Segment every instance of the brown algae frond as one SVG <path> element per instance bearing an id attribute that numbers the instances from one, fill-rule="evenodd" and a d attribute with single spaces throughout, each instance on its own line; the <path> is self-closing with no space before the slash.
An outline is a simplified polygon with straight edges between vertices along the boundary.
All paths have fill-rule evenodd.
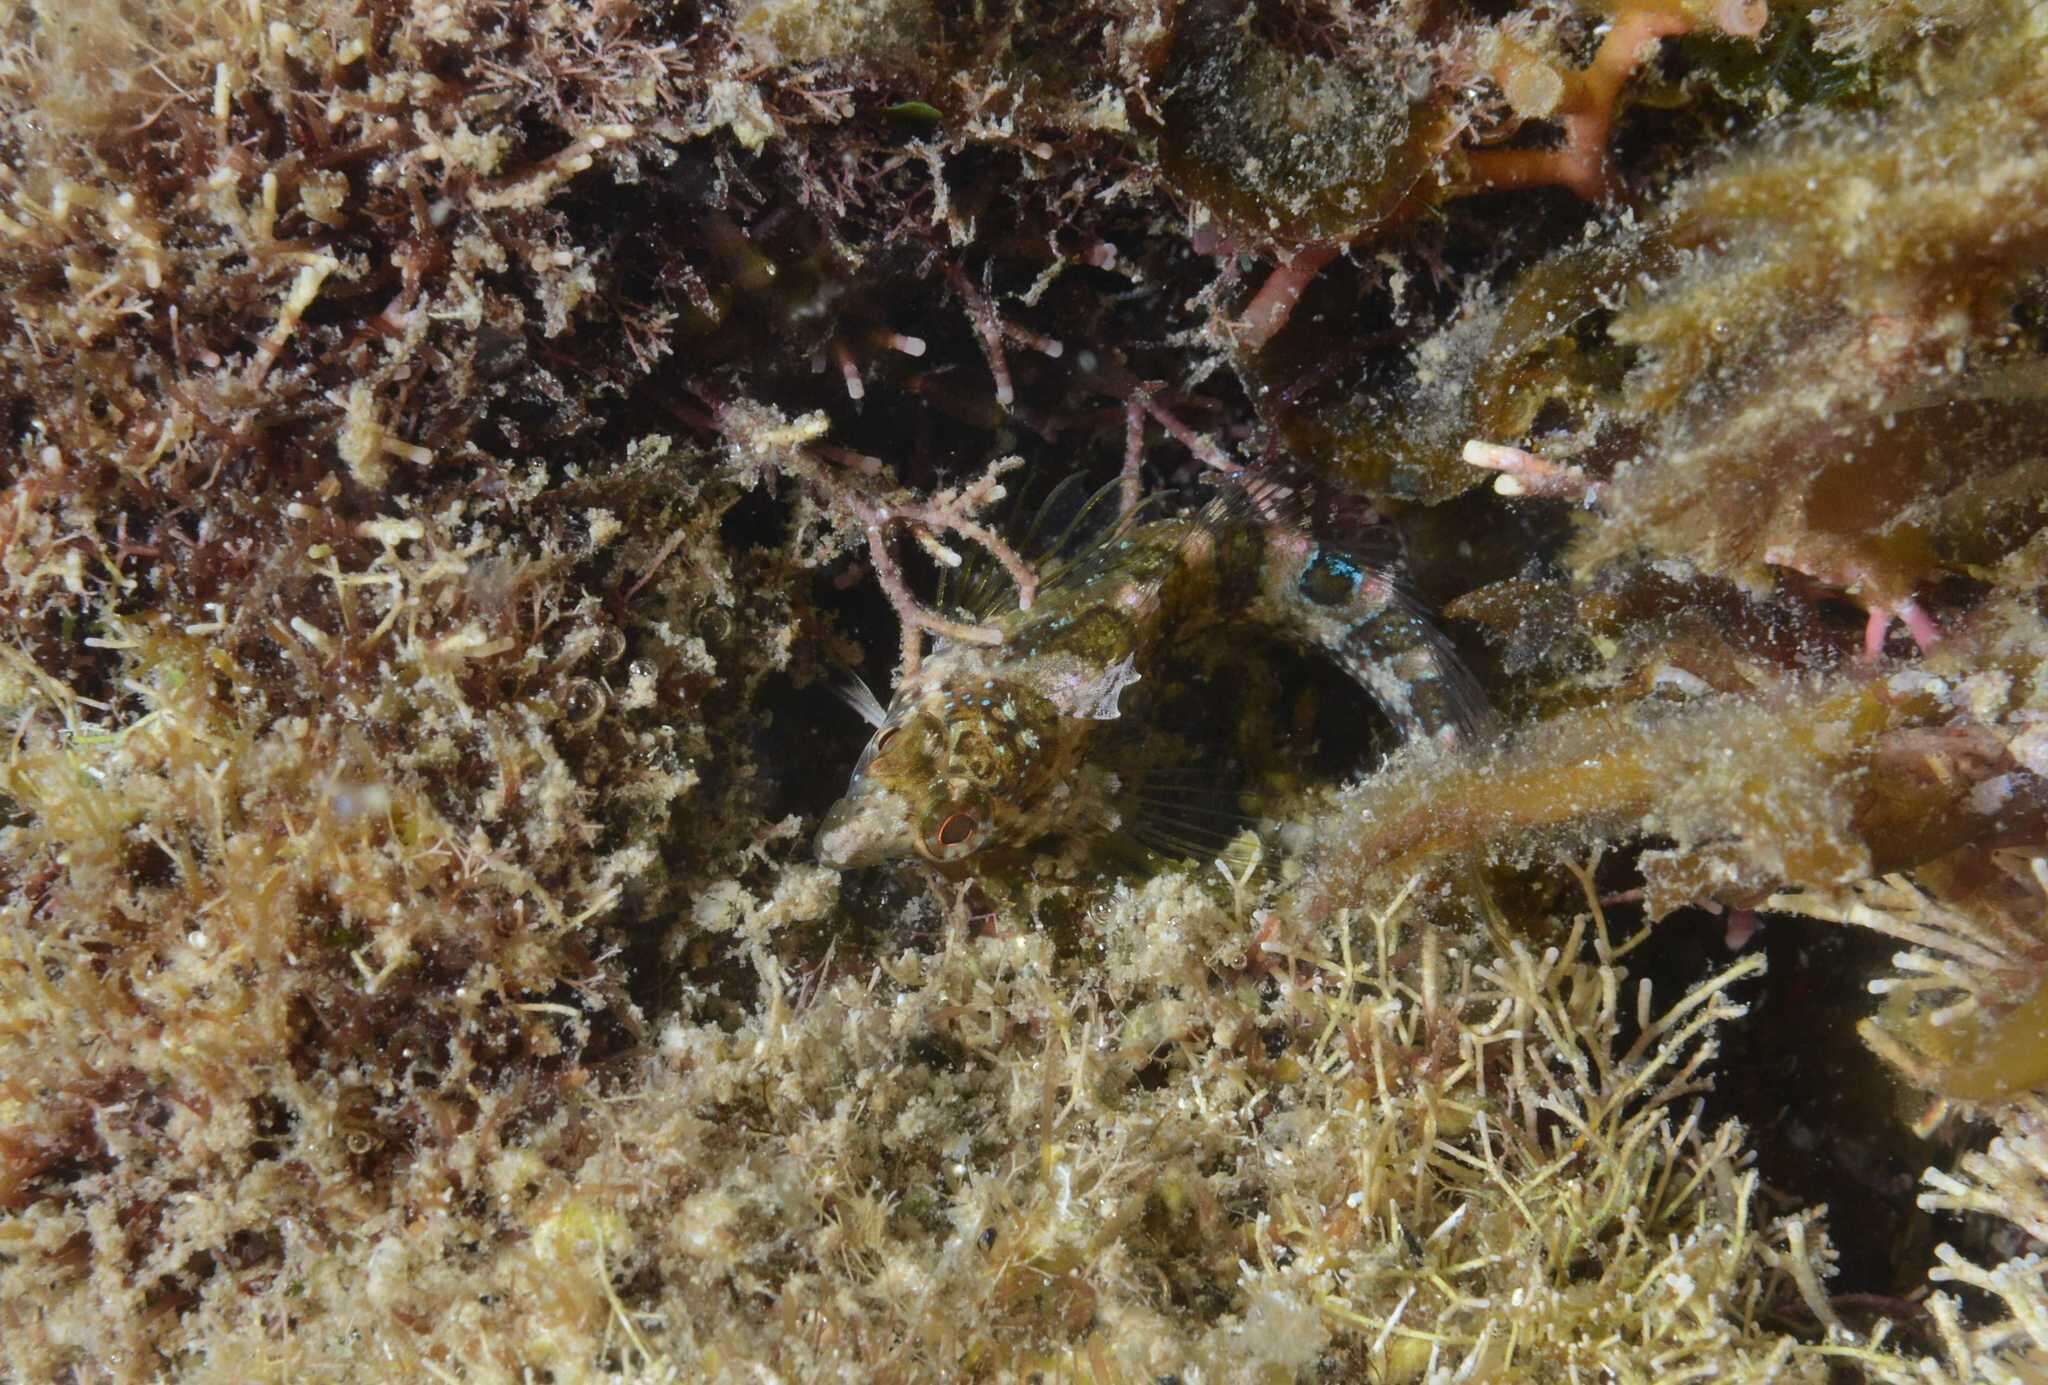
<path id="1" fill-rule="evenodd" d="M 1679 0 L 1431 8 L 1336 0 L 964 6 L 925 1 L 28 3 L 0 21 L 0 1113 L 0 1372 L 11 1379 L 868 1380 L 2024 1380 L 2045 1365 L 2042 846 L 2048 839 L 2047 79 L 2042 6 L 2017 0 L 1795 7 Z M 929 827 L 938 860 L 884 871 L 827 868 L 811 846 L 868 734 L 828 694 L 844 669 L 914 681 L 1063 610 L 1055 564 L 1003 527 L 1002 505 L 1070 486 L 1150 523 L 1288 477 L 1383 537 L 1370 554 L 1290 548 L 1295 590 L 1442 614 L 1441 638 L 1380 650 L 1379 704 L 1282 637 L 1199 620 L 1066 689 L 1071 704 L 1120 711 L 1061 773 L 1085 813 L 1149 795 L 1210 812 L 1125 852 L 1090 825 L 981 840 L 953 803 Z M 1473 672 L 1503 732 L 1450 748 L 1402 732 L 1429 717 L 1415 650 Z"/>

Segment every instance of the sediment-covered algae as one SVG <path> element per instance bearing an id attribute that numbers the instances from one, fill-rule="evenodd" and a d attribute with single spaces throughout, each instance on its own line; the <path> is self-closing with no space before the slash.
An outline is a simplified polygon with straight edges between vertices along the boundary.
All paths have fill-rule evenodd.
<path id="1" fill-rule="evenodd" d="M 0 711 L 0 1351 L 19 1378 L 815 1377 L 1556 1378 L 1581 1370 L 1995 1381 L 2039 1368 L 2041 1117 L 2022 1038 L 2041 988 L 2026 884 L 2041 781 L 2040 246 L 2037 6 L 1835 5 L 1796 35 L 1795 56 L 1829 45 L 1853 84 L 1739 83 L 1691 54 L 1779 53 L 1781 15 L 1667 6 L 1694 36 L 1632 50 L 1600 140 L 1569 97 L 1634 4 L 1494 15 L 1261 4 L 1227 54 L 1293 63 L 1282 117 L 1409 134 L 1236 180 L 1226 159 L 1175 165 L 1163 63 L 1195 8 L 1145 3 L 975 13 L 907 1 L 811 6 L 20 5 L 0 23 L 0 339 L 10 443 L 0 494 Z M 806 844 L 862 734 L 818 686 L 845 659 L 882 674 L 906 620 L 941 615 L 921 567 L 973 546 L 970 492 L 995 458 L 1158 490 L 1293 438 L 1296 463 L 1374 495 L 1408 536 L 1418 587 L 1499 637 L 1484 676 L 1514 733 L 1482 756 L 1395 760 L 1352 788 L 1319 751 L 1260 779 L 1297 871 L 1078 869 L 1052 853 L 989 890 L 820 867 Z M 1740 1013 L 1794 908 L 1906 947 L 1868 1029 L 1947 1146 L 1920 1192 L 1945 1245 L 1899 1294 L 1828 1253 L 1827 1220 L 1906 1200 L 1920 1169 L 1889 1167 L 1802 1211 L 1718 1104 L 1757 1075 L 1711 1060 L 1715 1035 L 1798 1041 L 1780 1010 Z M 1765 919 L 1743 953 L 1665 983 L 1699 905 Z M 1313 224 L 1253 225 L 1280 174 L 1362 197 Z M 1231 755 L 1326 734 L 1327 717 L 1274 693 Z M 1487 165 L 1584 179 L 1477 191 Z M 910 61 L 935 34 L 951 71 Z"/>

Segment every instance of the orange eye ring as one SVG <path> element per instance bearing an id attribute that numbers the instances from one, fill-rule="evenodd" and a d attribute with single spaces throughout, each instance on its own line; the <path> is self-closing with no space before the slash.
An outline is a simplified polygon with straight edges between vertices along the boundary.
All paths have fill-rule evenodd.
<path id="1" fill-rule="evenodd" d="M 963 846 L 970 842 L 978 830 L 978 824 L 973 815 L 966 812 L 953 812 L 942 821 L 932 836 L 935 849 L 942 852 Z"/>
<path id="2" fill-rule="evenodd" d="M 949 785 L 950 791 L 939 797 L 918 824 L 914 842 L 917 854 L 935 864 L 957 863 L 988 844 L 993 824 L 993 805 L 987 797 L 969 786 Z"/>

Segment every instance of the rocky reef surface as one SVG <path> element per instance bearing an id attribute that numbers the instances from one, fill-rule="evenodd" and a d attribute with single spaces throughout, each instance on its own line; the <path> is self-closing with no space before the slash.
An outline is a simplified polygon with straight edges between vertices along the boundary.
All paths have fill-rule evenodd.
<path id="1" fill-rule="evenodd" d="M 18 0 L 0 35 L 0 1369 L 15 1380 L 2026 1381 L 2048 1370 L 2048 6 L 2016 0 L 1567 0 L 1539 7 L 1348 0 L 445 0 Z M 1061 838 L 955 865 L 827 870 L 809 844 L 868 733 L 832 693 L 851 669 L 881 687 L 934 638 L 970 636 L 960 581 L 1031 578 L 1031 509 L 1071 478 L 1174 505 L 1240 469 L 1284 466 L 1375 507 L 1498 713 L 1499 731 L 1456 751 L 1397 745 L 1343 678 L 1279 645 L 1197 640 L 1128 705 L 1130 737 L 1236 835 L 1218 852 Z"/>

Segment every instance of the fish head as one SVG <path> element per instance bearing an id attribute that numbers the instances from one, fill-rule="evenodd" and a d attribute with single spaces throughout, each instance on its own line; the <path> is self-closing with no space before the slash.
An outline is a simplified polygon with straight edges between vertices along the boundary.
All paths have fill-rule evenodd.
<path id="1" fill-rule="evenodd" d="M 916 858 L 938 865 L 953 864 L 998 843 L 1020 843 L 1043 832 L 1045 800 L 1056 785 L 1050 755 L 1058 713 L 1048 700 L 1027 690 L 983 679 L 961 689 L 940 688 L 892 708 L 858 761 L 845 794 L 827 812 L 815 841 L 819 862 L 842 869 Z"/>

